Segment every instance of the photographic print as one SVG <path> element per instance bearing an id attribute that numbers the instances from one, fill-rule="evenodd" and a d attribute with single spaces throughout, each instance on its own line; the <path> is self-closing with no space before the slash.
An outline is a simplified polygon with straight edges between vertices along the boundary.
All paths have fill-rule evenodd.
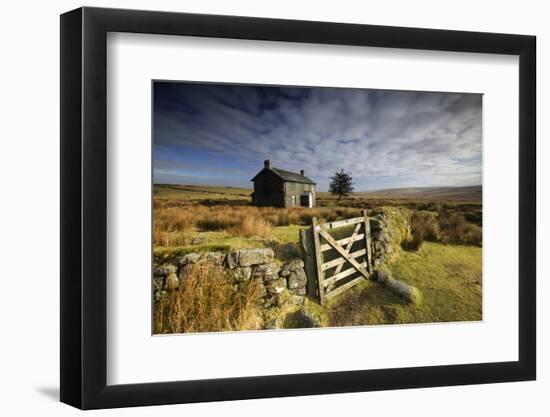
<path id="1" fill-rule="evenodd" d="M 152 206 L 153 254 L 152 293 L 154 334 L 215 332 L 471 321 L 482 321 L 482 95 L 470 93 L 406 91 L 348 88 L 251 85 L 170 81 L 153 81 L 153 187 Z"/>

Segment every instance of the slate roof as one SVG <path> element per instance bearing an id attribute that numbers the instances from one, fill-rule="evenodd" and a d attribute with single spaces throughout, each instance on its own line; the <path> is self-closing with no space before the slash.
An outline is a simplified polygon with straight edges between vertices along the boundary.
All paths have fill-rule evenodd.
<path id="1" fill-rule="evenodd" d="M 300 174 L 284 170 L 277 168 L 274 167 L 270 168 L 264 168 L 250 181 L 254 181 L 264 170 L 268 170 L 274 173 L 284 181 L 293 182 L 303 183 L 316 185 L 316 183 L 309 178 Z"/>

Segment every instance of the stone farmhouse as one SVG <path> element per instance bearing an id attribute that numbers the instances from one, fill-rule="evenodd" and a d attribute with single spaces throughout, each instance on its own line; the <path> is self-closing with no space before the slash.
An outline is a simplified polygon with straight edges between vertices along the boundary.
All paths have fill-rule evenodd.
<path id="1" fill-rule="evenodd" d="M 303 169 L 298 173 L 291 172 L 273 167 L 269 159 L 264 162 L 264 168 L 251 180 L 254 184 L 254 192 L 252 195 L 252 204 L 258 206 L 269 206 L 286 208 L 297 207 L 315 207 L 316 203 L 315 189 L 316 183 L 306 176 Z"/>

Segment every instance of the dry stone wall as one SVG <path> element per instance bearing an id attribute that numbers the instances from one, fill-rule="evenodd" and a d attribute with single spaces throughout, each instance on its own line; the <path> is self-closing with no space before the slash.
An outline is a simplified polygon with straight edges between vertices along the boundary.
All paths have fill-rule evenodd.
<path id="1" fill-rule="evenodd" d="M 282 307 L 289 304 L 300 305 L 304 303 L 308 281 L 310 285 L 310 294 L 314 294 L 316 285 L 315 271 L 308 271 L 312 276 L 308 278 L 304 269 L 303 259 L 297 258 L 284 263 L 275 258 L 273 250 L 269 248 L 254 248 L 249 249 L 234 250 L 228 253 L 220 252 L 190 253 L 170 260 L 154 268 L 153 275 L 153 287 L 155 300 L 159 300 L 163 294 L 178 289 L 193 265 L 199 262 L 206 262 L 219 267 L 231 280 L 235 290 L 245 285 L 252 280 L 257 280 L 262 290 L 261 305 L 266 309 Z M 376 271 L 399 253 L 401 242 L 410 234 L 409 213 L 400 209 L 388 208 L 372 210 L 369 214 L 371 234 L 372 263 Z"/>
<path id="2" fill-rule="evenodd" d="M 398 254 L 401 249 L 400 246 L 401 242 L 406 239 L 410 231 L 408 212 L 402 209 L 392 208 L 385 208 L 381 209 L 373 210 L 369 213 L 371 233 L 373 265 L 376 267 L 385 263 Z"/>
<path id="3" fill-rule="evenodd" d="M 284 303 L 290 303 L 299 305 L 303 303 L 306 292 L 306 285 L 307 279 L 304 269 L 304 262 L 300 259 L 294 259 L 283 264 L 275 259 L 273 250 L 269 248 L 235 250 L 228 253 L 218 252 L 190 253 L 156 267 L 153 274 L 153 288 L 156 301 L 166 292 L 176 290 L 193 265 L 199 262 L 207 262 L 222 268 L 232 280 L 235 289 L 251 280 L 258 280 L 261 286 L 263 296 L 261 302 L 264 308 L 279 307 Z"/>

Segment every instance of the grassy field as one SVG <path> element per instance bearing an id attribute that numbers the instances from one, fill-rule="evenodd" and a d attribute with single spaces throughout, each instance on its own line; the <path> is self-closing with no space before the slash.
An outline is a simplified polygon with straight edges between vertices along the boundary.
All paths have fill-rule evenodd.
<path id="1" fill-rule="evenodd" d="M 416 323 L 462 321 L 476 321 L 482 319 L 482 250 L 478 247 L 453 245 L 426 242 L 418 252 L 404 252 L 389 266 L 394 277 L 418 288 L 422 295 L 422 302 L 417 305 L 410 304 L 388 291 L 378 283 L 368 281 L 344 294 L 329 307 L 327 321 L 330 326 Z"/>
<path id="2" fill-rule="evenodd" d="M 157 199 L 194 201 L 207 200 L 235 200 L 250 201 L 250 194 L 254 191 L 251 189 L 230 187 L 212 186 L 181 185 L 158 184 L 154 186 L 154 197 Z"/>
<path id="3" fill-rule="evenodd" d="M 273 249 L 278 260 L 283 261 L 299 256 L 298 243 L 300 229 L 310 226 L 313 215 L 323 222 L 359 216 L 362 208 L 399 207 L 412 214 L 410 227 L 413 233 L 422 238 L 412 246 L 399 248 L 399 254 L 389 266 L 395 278 L 417 287 L 422 294 L 422 303 L 413 305 L 406 303 L 376 282 L 366 281 L 337 297 L 324 309 L 308 299 L 304 309 L 316 317 L 325 326 L 340 326 L 482 320 L 482 297 L 481 200 L 455 198 L 461 194 L 456 190 L 441 191 L 439 200 L 433 198 L 435 191 L 422 189 L 418 197 L 404 196 L 393 193 L 361 193 L 338 201 L 327 193 L 318 193 L 318 207 L 313 209 L 296 208 L 286 209 L 267 207 L 254 207 L 250 205 L 250 189 L 226 187 L 179 185 L 154 185 L 154 254 L 155 264 L 163 263 L 173 257 L 189 252 L 228 251 L 241 248 L 268 247 Z M 292 319 L 294 311 L 284 311 L 288 317 L 284 322 L 285 327 L 300 327 L 300 322 Z M 477 190 L 464 190 L 469 192 L 475 194 Z"/>

